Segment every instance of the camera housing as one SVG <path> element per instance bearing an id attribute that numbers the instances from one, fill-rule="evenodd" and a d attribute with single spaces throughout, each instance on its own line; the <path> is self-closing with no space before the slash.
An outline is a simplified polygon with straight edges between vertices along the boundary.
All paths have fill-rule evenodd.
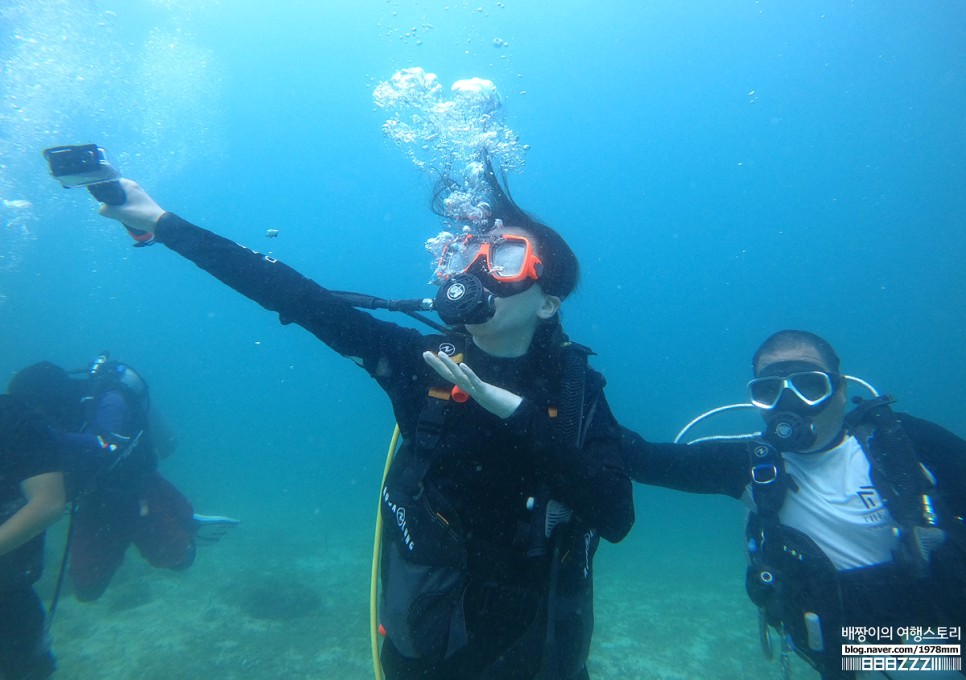
<path id="1" fill-rule="evenodd" d="M 95 144 L 52 147 L 44 150 L 43 154 L 48 163 L 51 175 L 65 188 L 86 187 L 91 195 L 98 201 L 113 206 L 123 205 L 127 200 L 127 194 L 119 181 L 121 174 L 107 162 L 105 150 Z M 155 241 L 153 233 L 123 224 L 135 242 L 136 247 L 149 245 Z"/>
<path id="2" fill-rule="evenodd" d="M 120 173 L 108 162 L 105 150 L 94 143 L 85 145 L 52 147 L 44 150 L 43 154 L 48 163 L 51 175 L 66 188 L 89 186 L 114 181 L 120 177 Z"/>

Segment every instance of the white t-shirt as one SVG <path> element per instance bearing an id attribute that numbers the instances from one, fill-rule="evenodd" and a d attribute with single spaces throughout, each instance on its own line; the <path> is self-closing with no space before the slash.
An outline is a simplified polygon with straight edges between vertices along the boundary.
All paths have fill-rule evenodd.
<path id="1" fill-rule="evenodd" d="M 793 477 L 799 488 L 798 493 L 788 489 L 779 516 L 781 524 L 797 529 L 815 541 L 839 571 L 889 562 L 898 543 L 894 530 L 897 526 L 871 482 L 869 461 L 856 438 L 849 436 L 839 446 L 822 453 L 784 453 L 786 471 Z"/>

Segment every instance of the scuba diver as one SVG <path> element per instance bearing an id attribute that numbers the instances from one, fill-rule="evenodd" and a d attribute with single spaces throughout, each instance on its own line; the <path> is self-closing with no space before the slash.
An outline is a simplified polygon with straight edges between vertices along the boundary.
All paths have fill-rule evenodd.
<path id="1" fill-rule="evenodd" d="M 432 336 L 376 318 L 273 258 L 254 252 L 164 211 L 135 182 L 121 180 L 127 201 L 101 206 L 101 213 L 136 231 L 142 244 L 153 240 L 182 255 L 224 283 L 278 315 L 283 324 L 297 323 L 343 356 L 353 359 L 384 389 L 392 404 L 403 442 L 391 462 L 381 494 L 382 535 L 380 632 L 384 632 L 380 664 L 389 680 L 440 679 L 585 678 L 593 624 L 592 561 L 600 538 L 619 542 L 634 523 L 631 485 L 620 456 L 620 431 L 603 395 L 604 378 L 586 364 L 589 350 L 567 340 L 558 317 L 560 304 L 575 288 L 579 274 L 576 257 L 558 233 L 526 214 L 511 200 L 487 162 L 486 179 L 490 193 L 483 227 L 454 239 L 443 251 L 436 309 L 449 327 Z"/>
<path id="2" fill-rule="evenodd" d="M 33 587 L 42 574 L 44 551 L 44 531 L 64 514 L 65 496 L 60 441 L 49 432 L 40 416 L 14 397 L 0 394 L 0 678 L 7 680 L 38 680 L 52 676 L 56 665 L 45 634 L 45 611 Z"/>
<path id="3" fill-rule="evenodd" d="M 66 484 L 71 516 L 67 547 L 75 596 L 82 601 L 93 601 L 103 595 L 132 542 L 152 566 L 175 570 L 187 569 L 194 561 L 197 541 L 216 536 L 239 522 L 231 518 L 194 515 L 190 502 L 156 470 L 158 461 L 173 452 L 174 439 L 164 432 L 150 408 L 149 390 L 143 378 L 126 363 L 111 360 L 105 351 L 85 369 L 70 372 L 48 361 L 40 362 L 21 369 L 11 380 L 7 390 L 47 417 L 49 423 L 64 439 Z"/>
<path id="4" fill-rule="evenodd" d="M 764 431 L 741 442 L 710 436 L 689 445 L 650 443 L 627 429 L 624 433 L 625 462 L 634 481 L 697 493 L 719 493 L 746 500 L 750 510 L 746 531 L 749 561 L 745 589 L 760 610 L 763 648 L 771 659 L 770 629 L 778 629 L 784 674 L 789 673 L 788 654 L 792 650 L 820 672 L 822 679 L 885 677 L 860 668 L 861 657 L 842 656 L 842 644 L 857 643 L 849 630 L 889 630 L 896 645 L 912 631 L 932 629 L 933 644 L 943 644 L 936 629 L 961 631 L 966 616 L 966 442 L 936 424 L 890 409 L 892 398 L 855 399 L 855 409 L 847 411 L 846 382 L 867 383 L 840 373 L 840 360 L 829 343 L 809 331 L 785 330 L 770 336 L 753 356 L 754 379 L 749 382 L 750 403 L 731 407 L 755 407 L 764 420 Z M 941 671 L 928 673 L 929 678 L 951 677 Z"/>

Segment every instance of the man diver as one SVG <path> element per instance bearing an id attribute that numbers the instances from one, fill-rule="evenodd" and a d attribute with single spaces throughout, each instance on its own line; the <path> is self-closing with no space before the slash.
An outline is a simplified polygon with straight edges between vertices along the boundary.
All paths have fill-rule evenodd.
<path id="1" fill-rule="evenodd" d="M 46 360 L 21 369 L 11 380 L 7 390 L 47 417 L 50 424 L 63 434 L 67 491 L 71 506 L 70 572 L 76 597 L 82 601 L 94 601 L 104 593 L 132 543 L 154 567 L 176 570 L 186 569 L 195 561 L 196 543 L 214 540 L 240 521 L 229 518 L 194 515 L 191 504 L 174 485 L 159 474 L 156 464 L 174 450 L 173 438 L 158 431 L 158 421 L 150 407 L 148 386 L 141 376 L 126 363 L 112 360 L 103 352 L 86 369 L 70 372 Z"/>
<path id="2" fill-rule="evenodd" d="M 933 423 L 891 410 L 889 397 L 861 401 L 848 412 L 845 376 L 839 371 L 840 360 L 829 343 L 809 331 L 785 330 L 772 335 L 759 347 L 753 358 L 754 379 L 749 382 L 750 400 L 765 422 L 764 433 L 749 443 L 712 441 L 685 445 L 649 443 L 626 429 L 623 442 L 626 466 L 635 481 L 698 493 L 721 493 L 749 503 L 747 592 L 762 614 L 763 644 L 768 645 L 769 625 L 826 679 L 884 677 L 861 670 L 860 657 L 842 656 L 843 644 L 856 642 L 849 631 L 872 628 L 890 631 L 894 645 L 903 643 L 901 631 L 930 628 L 941 644 L 940 630 L 962 632 L 966 616 L 966 441 Z M 928 677 L 939 680 L 945 672 L 930 672 Z"/>
<path id="3" fill-rule="evenodd" d="M 43 573 L 44 531 L 63 515 L 65 499 L 60 443 L 47 429 L 39 416 L 18 400 L 8 395 L 0 395 L 0 678 L 7 680 L 41 679 L 51 677 L 56 666 L 45 635 L 45 611 L 32 586 Z"/>

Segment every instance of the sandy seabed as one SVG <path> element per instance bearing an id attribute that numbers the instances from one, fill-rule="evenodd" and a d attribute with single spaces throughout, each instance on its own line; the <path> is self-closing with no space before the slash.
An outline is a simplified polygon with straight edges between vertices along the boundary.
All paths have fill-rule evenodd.
<path id="1" fill-rule="evenodd" d="M 360 531 L 325 538 L 288 526 L 269 530 L 242 525 L 215 545 L 200 547 L 196 562 L 188 571 L 176 573 L 153 569 L 132 549 L 108 591 L 95 603 L 76 602 L 67 586 L 54 618 L 51 641 L 60 666 L 55 678 L 75 680 L 124 680 L 308 678 L 374 678 L 368 635 L 368 597 L 371 539 Z M 682 680 L 687 679 L 760 680 L 778 678 L 778 664 L 765 662 L 759 646 L 755 612 L 734 573 L 704 573 L 699 569 L 674 570 L 622 565 L 620 546 L 604 546 L 598 559 L 596 579 L 596 629 L 589 669 L 594 680 Z M 49 539 L 47 572 L 38 589 L 48 599 L 56 575 L 61 536 L 55 532 Z M 795 660 L 795 678 L 818 677 Z"/>

